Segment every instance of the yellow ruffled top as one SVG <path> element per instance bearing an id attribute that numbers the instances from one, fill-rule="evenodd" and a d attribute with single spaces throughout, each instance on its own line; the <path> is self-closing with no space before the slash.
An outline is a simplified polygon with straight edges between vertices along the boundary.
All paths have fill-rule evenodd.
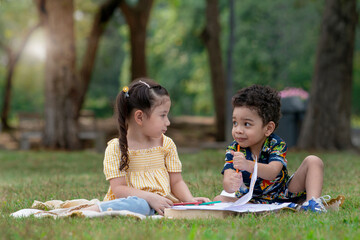
<path id="1" fill-rule="evenodd" d="M 134 188 L 158 194 L 167 198 L 175 202 L 179 202 L 179 200 L 171 194 L 169 172 L 181 172 L 181 163 L 179 159 L 176 147 L 172 139 L 164 135 L 163 136 L 163 145 L 147 149 L 135 150 L 128 150 L 129 158 L 129 168 L 124 171 L 119 171 L 120 163 L 120 158 L 121 154 L 119 144 L 119 139 L 115 138 L 109 141 L 105 152 L 104 163 L 104 173 L 107 180 L 118 177 L 125 177 L 127 185 Z M 104 199 L 106 201 L 115 199 L 115 196 L 110 187 Z"/>

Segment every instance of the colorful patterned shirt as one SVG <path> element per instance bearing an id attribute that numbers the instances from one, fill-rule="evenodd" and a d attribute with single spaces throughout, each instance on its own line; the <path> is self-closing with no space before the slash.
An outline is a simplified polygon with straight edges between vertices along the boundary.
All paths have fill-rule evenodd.
<path id="1" fill-rule="evenodd" d="M 282 163 L 283 167 L 275 179 L 271 180 L 266 180 L 259 177 L 257 179 L 254 187 L 253 198 L 256 199 L 261 199 L 270 202 L 279 198 L 282 198 L 282 193 L 286 187 L 286 184 L 289 178 L 287 167 L 287 162 L 286 158 L 287 146 L 285 142 L 278 136 L 272 133 L 265 141 L 260 154 L 260 158 L 258 159 L 258 163 L 267 164 L 273 161 L 278 161 Z M 234 169 L 233 164 L 233 156 L 230 151 L 236 151 L 238 144 L 235 140 L 227 147 L 225 158 L 225 164 L 223 169 L 221 173 L 223 174 L 226 169 Z M 239 198 L 248 192 L 250 184 L 251 178 L 251 173 L 245 171 L 241 171 L 242 173 L 244 184 L 239 190 L 234 193 Z M 240 148 L 240 151 L 244 154 L 246 159 L 250 161 L 254 161 L 250 148 Z M 263 200 L 258 202 L 264 202 Z"/>

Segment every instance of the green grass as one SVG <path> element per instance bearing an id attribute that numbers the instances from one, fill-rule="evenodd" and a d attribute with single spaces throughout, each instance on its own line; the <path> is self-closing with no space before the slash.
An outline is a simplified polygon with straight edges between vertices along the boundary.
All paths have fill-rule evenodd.
<path id="1" fill-rule="evenodd" d="M 360 239 L 360 223 L 359 216 L 360 198 L 359 189 L 360 176 L 359 172 L 360 166 L 359 156 L 351 152 L 331 153 L 315 153 L 325 161 L 325 174 L 323 194 L 328 194 L 335 197 L 340 194 L 345 195 L 346 200 L 339 212 L 329 212 L 325 214 L 282 212 L 256 215 L 249 214 L 221 219 L 191 220 L 176 220 L 166 219 L 141 221 L 131 218 L 122 217 L 93 219 L 74 218 L 53 220 L 49 218 L 37 219 L 33 217 L 21 219 L 10 218 L 9 214 L 23 208 L 29 208 L 34 200 L 45 201 L 53 199 L 65 200 L 79 198 L 91 199 L 95 198 L 102 199 L 108 188 L 108 184 L 105 180 L 102 171 L 102 163 L 103 155 L 90 152 L 18 152 L 0 151 L 0 239 L 142 239 L 146 238 L 159 239 L 275 239 Z M 179 154 L 183 164 L 183 177 L 194 195 L 214 198 L 222 189 L 222 185 L 220 171 L 223 165 L 223 151 L 207 150 L 192 154 Z M 288 152 L 289 171 L 293 173 L 308 153 L 302 152 Z"/>

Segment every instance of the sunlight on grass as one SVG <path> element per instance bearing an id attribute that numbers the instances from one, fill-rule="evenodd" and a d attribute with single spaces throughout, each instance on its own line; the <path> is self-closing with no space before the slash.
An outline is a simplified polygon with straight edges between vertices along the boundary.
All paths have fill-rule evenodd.
<path id="1" fill-rule="evenodd" d="M 354 128 L 359 129 L 360 127 L 360 116 L 354 115 L 352 115 L 351 120 L 351 126 Z"/>
<path id="2" fill-rule="evenodd" d="M 102 170 L 103 155 L 89 152 L 16 152 L 0 151 L 0 200 L 2 239 L 103 239 L 141 239 L 145 237 L 153 239 L 239 239 L 243 238 L 258 239 L 285 239 L 289 238 L 314 239 L 359 239 L 360 235 L 359 224 L 360 192 L 358 188 L 360 163 L 359 156 L 351 152 L 331 153 L 316 153 L 325 162 L 325 174 L 323 194 L 328 194 L 335 197 L 340 194 L 346 195 L 346 202 L 340 211 L 323 214 L 303 213 L 298 213 L 283 211 L 277 213 L 253 214 L 245 214 L 224 219 L 174 220 L 165 219 L 140 221 L 130 218 L 123 217 L 96 219 L 84 219 L 80 218 L 64 219 L 36 219 L 32 217 L 24 219 L 12 219 L 9 214 L 23 208 L 29 208 L 34 200 L 45 201 L 53 199 L 65 200 L 79 198 L 91 199 L 96 198 L 101 200 L 107 191 L 108 183 L 105 179 Z M 212 198 L 219 194 L 222 189 L 222 177 L 220 173 L 224 162 L 223 151 L 207 150 L 192 154 L 179 154 L 183 164 L 183 177 L 194 195 Z M 289 172 L 293 173 L 308 153 L 289 151 L 288 156 Z"/>

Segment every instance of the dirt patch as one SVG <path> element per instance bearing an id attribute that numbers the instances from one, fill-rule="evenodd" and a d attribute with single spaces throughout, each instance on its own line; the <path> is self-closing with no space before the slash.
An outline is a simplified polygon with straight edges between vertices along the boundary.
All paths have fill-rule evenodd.
<path id="1" fill-rule="evenodd" d="M 170 119 L 171 124 L 168 128 L 166 135 L 173 139 L 178 148 L 197 148 L 206 143 L 210 143 L 215 142 L 215 133 L 214 118 L 208 117 L 180 116 L 182 117 L 175 117 Z M 96 119 L 96 129 L 104 134 L 104 141 L 106 142 L 118 136 L 118 131 L 116 121 L 114 118 L 109 118 L 105 119 Z M 19 149 L 20 133 L 19 129 L 15 129 L 10 132 L 0 132 L 0 149 L 17 150 Z M 31 149 L 36 149 L 41 148 L 39 141 L 31 143 Z M 85 146 L 91 146 L 91 143 Z"/>

